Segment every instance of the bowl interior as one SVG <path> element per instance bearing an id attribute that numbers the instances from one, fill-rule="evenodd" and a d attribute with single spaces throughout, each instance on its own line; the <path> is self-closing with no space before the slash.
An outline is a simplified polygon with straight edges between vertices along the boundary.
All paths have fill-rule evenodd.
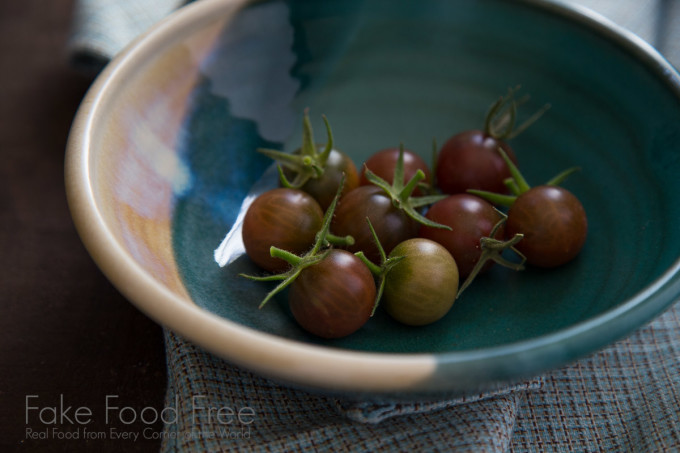
<path id="1" fill-rule="evenodd" d="M 250 328 L 286 338 L 338 348 L 378 352 L 434 353 L 476 350 L 544 336 L 591 319 L 621 305 L 660 277 L 680 256 L 680 236 L 672 233 L 680 218 L 680 204 L 672 202 L 680 187 L 680 97 L 675 74 L 664 74 L 658 62 L 625 39 L 561 7 L 530 2 L 433 0 L 429 1 L 333 0 L 321 2 L 294 1 L 261 1 L 244 8 L 227 24 L 217 19 L 183 35 L 147 63 L 113 103 L 111 125 L 100 137 L 104 159 L 93 168 L 101 177 L 97 194 L 120 243 L 155 277 L 174 292 L 213 313 Z M 329 117 L 337 144 L 359 164 L 375 150 L 403 143 L 429 160 L 433 137 L 440 143 L 458 131 L 481 127 L 488 106 L 515 84 L 532 97 L 519 109 L 524 118 L 547 102 L 553 106 L 538 122 L 511 142 L 526 177 L 537 185 L 569 166 L 582 167 L 564 185 L 581 199 L 589 216 L 589 238 L 578 259 L 559 269 L 514 272 L 496 267 L 472 285 L 443 320 L 424 328 L 410 328 L 396 323 L 380 312 L 358 333 L 341 340 L 322 341 L 299 330 L 288 311 L 285 292 L 261 310 L 257 306 L 271 286 L 237 277 L 239 272 L 258 273 L 246 256 L 221 269 L 212 254 L 234 221 L 243 198 L 271 162 L 254 150 L 263 146 L 291 151 L 300 145 L 302 109 L 309 107 L 318 140 L 325 140 L 320 114 Z"/>

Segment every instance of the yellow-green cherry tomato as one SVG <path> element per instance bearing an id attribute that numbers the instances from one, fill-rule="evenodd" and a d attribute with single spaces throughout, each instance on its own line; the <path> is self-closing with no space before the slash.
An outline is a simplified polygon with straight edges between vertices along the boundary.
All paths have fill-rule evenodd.
<path id="1" fill-rule="evenodd" d="M 381 304 L 390 316 L 402 323 L 415 326 L 430 324 L 444 317 L 452 307 L 457 295 L 459 279 L 458 269 L 455 260 L 443 246 L 431 240 L 422 238 L 414 238 L 402 242 L 391 251 L 390 257 L 403 256 L 404 258 L 393 266 L 386 275 L 384 292 Z"/>

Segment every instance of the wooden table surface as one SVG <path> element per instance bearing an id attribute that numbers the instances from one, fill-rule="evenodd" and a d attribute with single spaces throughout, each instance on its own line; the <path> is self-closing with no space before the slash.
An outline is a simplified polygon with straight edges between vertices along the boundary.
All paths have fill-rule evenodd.
<path id="1" fill-rule="evenodd" d="M 139 414 L 146 407 L 162 410 L 166 381 L 162 330 L 124 299 L 100 272 L 85 250 L 73 226 L 65 197 L 63 175 L 64 151 L 69 129 L 76 110 L 93 78 L 73 71 L 68 65 L 65 48 L 70 26 L 72 0 L 0 0 L 0 216 L 0 391 L 0 451 L 98 451 L 158 451 L 159 439 L 115 440 L 109 430 L 120 433 L 141 431 L 147 424 L 121 424 L 113 407 L 132 407 L 125 415 Z M 162 430 L 162 424 L 149 424 L 148 438 Z M 105 439 L 86 440 L 84 433 L 106 434 Z M 59 439 L 69 433 L 80 432 L 80 440 Z M 82 407 L 80 421 L 74 419 L 74 412 Z M 42 436 L 48 439 L 31 439 L 30 436 Z"/>

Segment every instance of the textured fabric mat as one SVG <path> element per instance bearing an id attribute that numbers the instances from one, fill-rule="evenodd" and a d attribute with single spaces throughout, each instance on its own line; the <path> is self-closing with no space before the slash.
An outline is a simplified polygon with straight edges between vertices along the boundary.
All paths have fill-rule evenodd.
<path id="1" fill-rule="evenodd" d="M 544 377 L 544 386 L 540 391 L 528 393 L 526 401 L 518 417 L 512 443 L 511 452 L 542 451 L 680 452 L 680 304 L 676 304 L 669 311 L 628 338 L 573 365 L 551 372 Z"/>
<path id="2" fill-rule="evenodd" d="M 168 361 L 168 391 L 166 407 L 179 407 L 177 422 L 167 426 L 163 436 L 163 451 L 381 451 L 432 451 L 438 449 L 477 452 L 503 452 L 508 448 L 517 414 L 526 393 L 539 390 L 543 381 L 539 379 L 491 393 L 452 400 L 425 401 L 397 404 L 351 401 L 311 393 L 283 386 L 243 370 L 213 356 L 166 330 L 165 336 Z M 244 411 L 249 415 L 239 420 L 238 415 L 218 419 L 215 411 L 227 407 L 230 414 Z M 210 408 L 215 409 L 210 417 Z"/>
<path id="3" fill-rule="evenodd" d="M 665 452 L 680 451 L 680 303 L 662 316 L 624 340 L 587 358 L 519 386 L 488 395 L 473 395 L 464 399 L 395 404 L 348 401 L 309 393 L 280 385 L 233 366 L 166 331 L 169 379 L 167 405 L 180 408 L 177 423 L 166 427 L 162 451 L 378 451 L 409 451 L 504 452 L 564 451 Z M 206 408 L 229 408 L 236 413 L 246 407 L 248 418 L 208 418 Z"/>

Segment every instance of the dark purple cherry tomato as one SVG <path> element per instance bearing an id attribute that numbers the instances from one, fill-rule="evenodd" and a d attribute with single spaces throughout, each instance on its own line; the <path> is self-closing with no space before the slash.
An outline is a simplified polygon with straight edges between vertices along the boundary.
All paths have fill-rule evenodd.
<path id="1" fill-rule="evenodd" d="M 341 236 L 351 235 L 355 239 L 355 244 L 346 248 L 352 252 L 363 251 L 372 262 L 380 262 L 380 255 L 367 222 L 365 218 L 369 218 L 386 253 L 390 252 L 396 245 L 405 240 L 416 236 L 418 231 L 418 223 L 407 215 L 404 211 L 395 207 L 390 197 L 379 187 L 372 185 L 357 188 L 340 198 L 330 230 L 336 235 Z"/>
<path id="2" fill-rule="evenodd" d="M 579 253 L 585 242 L 587 234 L 587 219 L 585 211 L 579 200 L 570 192 L 562 187 L 550 185 L 540 185 L 532 188 L 517 197 L 508 212 L 508 217 L 506 225 L 506 237 L 512 237 L 519 232 L 525 236 L 515 247 L 526 256 L 528 263 L 536 266 L 548 268 L 559 266 L 573 259 Z"/>
<path id="3" fill-rule="evenodd" d="M 263 193 L 253 201 L 244 218 L 242 235 L 246 252 L 253 262 L 267 271 L 276 272 L 284 271 L 290 266 L 286 261 L 270 256 L 270 250 L 272 245 L 298 255 L 305 253 L 314 244 L 316 233 L 321 229 L 323 221 L 323 213 L 318 203 L 308 193 L 296 189 L 278 188 Z"/>
<path id="4" fill-rule="evenodd" d="M 318 178 L 311 178 L 299 188 L 310 194 L 320 205 L 324 211 L 328 208 L 336 194 L 344 173 L 345 181 L 342 191 L 343 195 L 359 186 L 359 175 L 356 167 L 354 163 L 348 155 L 341 151 L 332 149 L 325 164 L 323 175 Z"/>
<path id="5" fill-rule="evenodd" d="M 371 315 L 375 301 L 376 289 L 373 275 L 360 259 L 347 251 L 334 249 L 321 261 L 302 270 L 290 287 L 289 304 L 292 314 L 301 327 L 313 334 L 325 338 L 340 338 L 355 332 L 367 322 Z"/>
<path id="6" fill-rule="evenodd" d="M 479 260 L 482 252 L 480 242 L 481 237 L 489 237 L 494 226 L 503 218 L 490 203 L 476 196 L 468 194 L 456 194 L 438 202 L 431 206 L 426 215 L 427 219 L 449 226 L 452 230 L 434 228 L 422 225 L 418 236 L 432 240 L 444 246 L 454 258 L 457 264 L 460 277 L 467 277 Z M 494 237 L 499 240 L 504 238 L 503 227 L 501 226 Z M 487 270 L 495 263 L 491 259 L 482 268 L 481 273 Z"/>
<path id="7" fill-rule="evenodd" d="M 425 325 L 441 319 L 451 308 L 457 296 L 459 277 L 456 262 L 449 252 L 441 245 L 428 239 L 414 238 L 401 243 L 392 250 L 390 256 L 404 256 L 405 258 L 395 264 L 386 274 L 385 286 L 381 304 L 390 316 L 402 323 L 417 326 Z"/>
<path id="8" fill-rule="evenodd" d="M 507 166 L 498 151 L 499 146 L 505 151 L 512 161 L 516 162 L 515 154 L 508 144 L 480 130 L 469 130 L 458 134 L 450 138 L 442 147 L 438 157 L 436 177 L 439 188 L 445 193 L 453 194 L 462 193 L 469 189 L 475 189 L 498 193 L 507 193 L 508 190 L 504 183 L 505 179 L 511 176 Z"/>
<path id="9" fill-rule="evenodd" d="M 400 150 L 398 147 L 384 149 L 373 154 L 369 159 L 365 161 L 364 166 L 361 171 L 360 181 L 360 185 L 368 185 L 372 183 L 365 177 L 365 169 L 367 168 L 377 175 L 391 184 L 392 183 L 396 164 L 398 160 Z M 431 175 L 429 167 L 422 157 L 414 152 L 404 148 L 404 180 L 409 181 L 416 173 L 418 169 L 422 170 L 426 177 L 423 181 L 427 182 L 431 180 Z M 413 193 L 414 196 L 421 195 L 421 191 L 417 188 Z"/>

